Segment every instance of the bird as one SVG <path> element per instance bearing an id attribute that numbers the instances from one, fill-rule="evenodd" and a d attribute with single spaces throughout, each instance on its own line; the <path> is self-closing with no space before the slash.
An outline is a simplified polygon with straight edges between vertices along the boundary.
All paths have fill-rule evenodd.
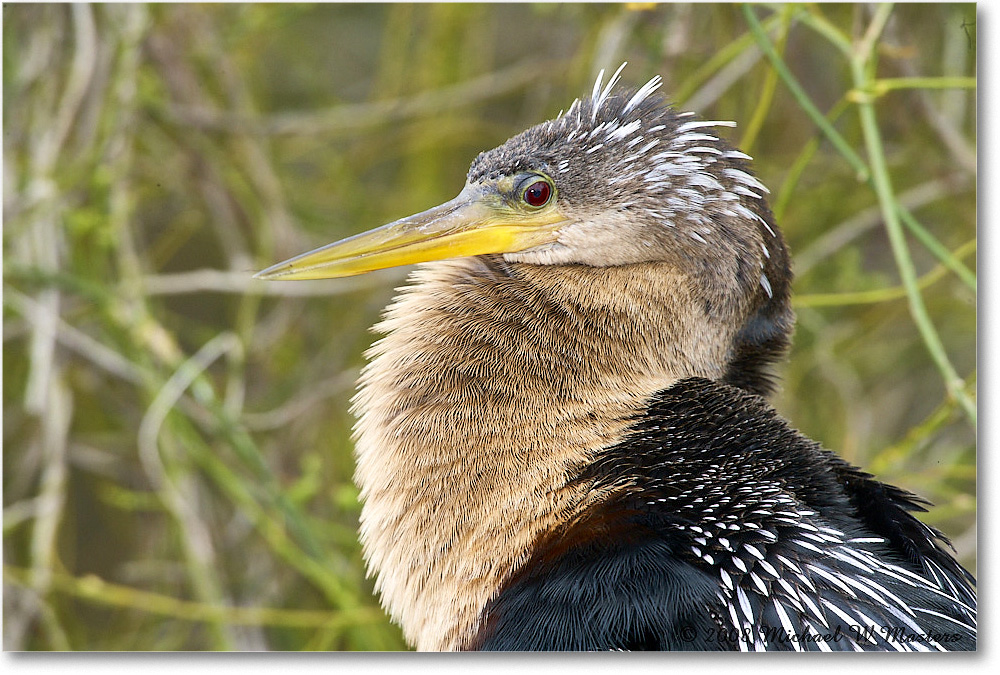
<path id="1" fill-rule="evenodd" d="M 661 96 L 659 75 L 635 90 L 620 85 L 623 63 L 605 83 L 602 69 L 591 92 L 564 111 L 474 158 L 459 196 L 439 206 L 278 263 L 255 276 L 267 280 L 334 278 L 408 264 L 418 264 L 381 319 L 352 403 L 362 549 L 382 605 L 418 650 L 637 650 L 942 651 L 976 649 L 975 578 L 957 562 L 944 535 L 913 516 L 927 505 L 911 492 L 883 483 L 793 429 L 768 403 L 793 327 L 790 255 L 748 156 L 728 143 L 716 129 L 736 125 L 677 111 Z"/>

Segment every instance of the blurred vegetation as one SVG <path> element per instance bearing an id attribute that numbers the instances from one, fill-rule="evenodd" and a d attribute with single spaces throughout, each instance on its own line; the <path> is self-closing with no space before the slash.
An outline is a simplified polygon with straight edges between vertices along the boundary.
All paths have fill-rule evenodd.
<path id="1" fill-rule="evenodd" d="M 672 101 L 707 118 L 739 121 L 731 138 L 751 154 L 796 258 L 797 333 L 776 405 L 797 427 L 859 465 L 936 503 L 925 519 L 951 537 L 964 564 L 976 566 L 976 285 L 975 5 L 791 5 L 745 8 L 735 5 L 7 5 L 3 6 L 3 413 L 4 649 L 11 650 L 401 649 L 405 646 L 372 597 L 357 544 L 348 401 L 372 325 L 406 270 L 333 281 L 266 284 L 250 280 L 252 272 L 286 257 L 444 201 L 460 191 L 471 158 L 587 94 L 597 71 L 629 60 L 624 80 L 636 86 L 661 73 Z"/>

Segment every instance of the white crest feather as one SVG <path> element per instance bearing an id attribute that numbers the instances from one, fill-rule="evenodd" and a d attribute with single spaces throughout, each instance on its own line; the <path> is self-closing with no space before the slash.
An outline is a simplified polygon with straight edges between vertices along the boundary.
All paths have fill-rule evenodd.
<path id="1" fill-rule="evenodd" d="M 597 113 L 598 111 L 620 79 L 620 75 L 628 62 L 623 62 L 614 73 L 602 91 L 601 88 L 603 77 L 605 70 L 601 70 L 595 82 L 592 99 L 593 99 L 592 120 L 596 120 Z"/>
<path id="2" fill-rule="evenodd" d="M 623 115 L 625 115 L 633 109 L 654 92 L 662 86 L 662 79 L 658 74 L 651 79 L 637 91 L 624 108 Z"/>

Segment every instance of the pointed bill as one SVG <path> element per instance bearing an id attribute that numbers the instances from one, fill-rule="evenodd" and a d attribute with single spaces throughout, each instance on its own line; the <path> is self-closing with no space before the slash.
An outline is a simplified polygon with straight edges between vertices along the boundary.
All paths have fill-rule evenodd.
<path id="1" fill-rule="evenodd" d="M 255 278 L 267 280 L 306 280 L 350 276 L 380 269 L 428 261 L 485 254 L 517 252 L 553 241 L 557 227 L 565 219 L 556 211 L 534 214 L 516 212 L 505 205 L 496 193 L 481 185 L 467 185 L 455 199 L 426 211 L 316 249 L 270 267 L 256 274 Z"/>

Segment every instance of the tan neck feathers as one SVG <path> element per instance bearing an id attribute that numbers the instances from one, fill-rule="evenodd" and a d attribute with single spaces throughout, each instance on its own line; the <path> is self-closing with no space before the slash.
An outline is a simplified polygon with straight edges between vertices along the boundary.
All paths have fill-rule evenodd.
<path id="1" fill-rule="evenodd" d="M 719 379 L 736 331 L 731 317 L 710 316 L 686 279 L 660 263 L 602 268 L 521 265 L 485 256 L 426 265 L 413 276 L 414 283 L 393 302 L 377 330 L 387 334 L 372 347 L 356 400 L 357 479 L 364 504 L 360 523 L 364 551 L 385 607 L 419 649 L 460 649 L 476 631 L 481 611 L 493 592 L 524 558 L 539 536 L 577 511 L 592 496 L 566 484 L 574 469 L 598 450 L 617 443 L 652 394 L 692 374 Z"/>

